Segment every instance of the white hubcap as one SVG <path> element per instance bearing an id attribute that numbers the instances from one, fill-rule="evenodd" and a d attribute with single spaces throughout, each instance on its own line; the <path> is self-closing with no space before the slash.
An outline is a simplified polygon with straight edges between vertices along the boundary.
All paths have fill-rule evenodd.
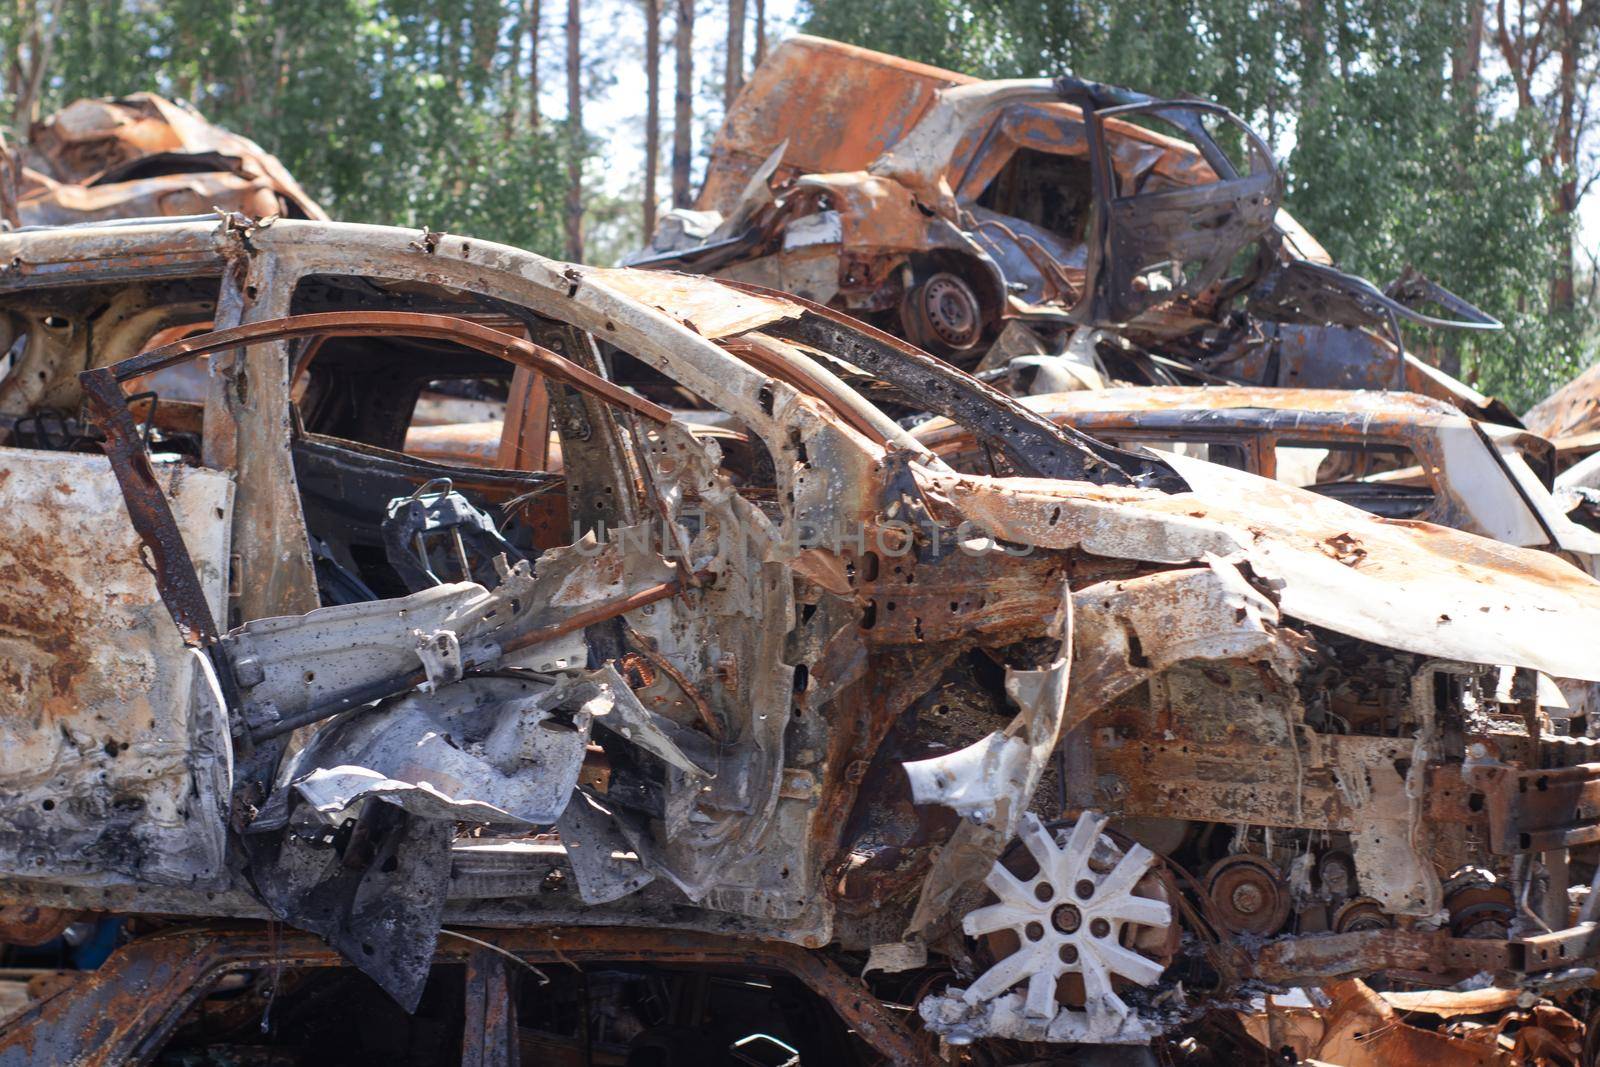
<path id="1" fill-rule="evenodd" d="M 1081 973 L 1089 1016 L 1127 1017 L 1130 1008 L 1112 989 L 1112 975 L 1148 987 L 1163 971 L 1162 965 L 1122 945 L 1122 931 L 1127 924 L 1164 929 L 1171 925 L 1171 907 L 1166 902 L 1134 895 L 1133 889 L 1151 867 L 1155 855 L 1136 843 L 1104 875 L 1092 869 L 1089 862 L 1107 818 L 1087 811 L 1059 842 L 1031 812 L 1025 815 L 1020 837 L 1040 868 L 1032 880 L 1019 879 L 997 861 L 984 881 L 1000 902 L 974 910 L 963 919 L 964 931 L 973 938 L 1010 929 L 1020 941 L 1020 948 L 979 976 L 962 996 L 972 1006 L 1000 996 L 1026 981 L 1025 1014 L 1046 1020 L 1057 1014 L 1056 985 L 1063 974 Z"/>

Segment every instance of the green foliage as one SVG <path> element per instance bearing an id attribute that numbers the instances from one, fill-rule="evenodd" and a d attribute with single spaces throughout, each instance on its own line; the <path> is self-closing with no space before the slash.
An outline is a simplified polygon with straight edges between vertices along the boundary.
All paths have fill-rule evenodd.
<path id="1" fill-rule="evenodd" d="M 1481 80 L 1465 98 L 1450 78 L 1466 0 L 1073 0 L 939 0 L 931 6 L 900 0 L 811 0 L 806 30 L 987 77 L 1038 77 L 1067 72 L 1164 95 L 1192 95 L 1216 100 L 1243 116 L 1273 144 L 1289 182 L 1288 207 L 1345 267 L 1384 282 L 1411 265 L 1507 322 L 1506 333 L 1478 337 L 1425 330 L 1408 333 L 1408 346 L 1522 410 L 1594 359 L 1589 307 L 1564 315 L 1550 313 L 1549 287 L 1564 247 L 1556 240 L 1567 221 L 1548 212 L 1554 189 L 1539 161 L 1548 137 L 1541 125 L 1494 106 L 1503 88 Z"/>
<path id="2" fill-rule="evenodd" d="M 976 6 L 956 0 L 875 0 L 860 4 L 844 0 L 819 0 L 811 4 L 810 17 L 803 30 L 808 33 L 864 45 L 893 54 L 938 66 L 983 75 L 999 28 L 988 24 Z"/>

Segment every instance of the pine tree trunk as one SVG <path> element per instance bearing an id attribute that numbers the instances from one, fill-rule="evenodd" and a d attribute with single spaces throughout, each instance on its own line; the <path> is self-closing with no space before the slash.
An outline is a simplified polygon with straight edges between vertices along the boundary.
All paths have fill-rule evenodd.
<path id="1" fill-rule="evenodd" d="M 566 242 L 565 247 L 566 258 L 572 262 L 581 262 L 584 256 L 582 166 L 584 154 L 584 137 L 582 111 L 580 0 L 568 0 L 566 30 L 568 155 L 567 162 L 567 186 L 564 217 Z"/>
<path id="2" fill-rule="evenodd" d="M 530 69 L 528 88 L 530 130 L 537 130 L 541 120 L 539 97 L 540 85 L 539 63 L 540 59 L 541 9 L 541 0 L 525 0 L 527 16 Z"/>
<path id="3" fill-rule="evenodd" d="M 694 0 L 676 0 L 677 9 L 675 51 L 675 85 L 672 172 L 672 200 L 675 207 L 691 207 L 690 172 L 692 157 L 693 44 Z"/>
<path id="4" fill-rule="evenodd" d="M 65 0 L 53 0 L 47 21 L 42 11 L 34 8 L 31 0 L 18 0 L 18 16 L 20 25 L 28 28 L 18 34 L 18 54 L 13 56 L 12 123 L 20 143 L 26 141 L 29 125 L 38 118 L 40 97 L 60 26 Z M 28 43 L 28 62 L 25 69 L 20 61 L 21 41 L 25 37 Z"/>
<path id="5" fill-rule="evenodd" d="M 644 0 L 646 27 L 645 57 L 647 81 L 647 108 L 645 138 L 645 166 L 643 178 L 642 217 L 643 243 L 649 241 L 656 228 L 657 175 L 659 166 L 660 140 L 660 36 L 661 0 Z"/>
<path id="6" fill-rule="evenodd" d="M 1570 312 L 1575 305 L 1574 248 L 1572 232 L 1578 199 L 1577 166 L 1577 145 L 1582 132 L 1578 128 L 1578 66 L 1582 37 L 1568 15 L 1557 25 L 1561 35 L 1559 48 L 1556 102 L 1557 118 L 1553 146 L 1556 166 L 1560 179 L 1556 192 L 1554 209 L 1561 221 L 1568 224 L 1561 231 L 1557 241 L 1557 256 L 1551 288 L 1551 308 L 1557 312 Z"/>
<path id="7" fill-rule="evenodd" d="M 731 107 L 744 82 L 745 4 L 745 0 L 729 0 L 727 34 L 725 84 L 725 106 Z"/>
<path id="8" fill-rule="evenodd" d="M 14 162 L 14 157 L 8 147 L 7 140 L 4 130 L 0 128 L 0 225 L 20 226 L 16 203 L 19 183 L 18 164 Z"/>
<path id="9" fill-rule="evenodd" d="M 1483 0 L 1467 0 L 1462 28 L 1452 60 L 1452 92 L 1459 109 L 1465 117 L 1475 112 L 1479 96 L 1481 80 L 1481 61 L 1485 12 Z"/>
<path id="10" fill-rule="evenodd" d="M 508 142 L 515 137 L 520 110 L 521 93 L 519 84 L 523 45 L 523 27 L 526 14 L 524 5 L 513 8 L 514 20 L 511 35 L 511 49 L 506 76 L 503 139 Z"/>
<path id="11" fill-rule="evenodd" d="M 759 66 L 765 58 L 766 32 L 766 7 L 765 0 L 755 0 L 755 35 L 753 51 L 753 66 Z"/>

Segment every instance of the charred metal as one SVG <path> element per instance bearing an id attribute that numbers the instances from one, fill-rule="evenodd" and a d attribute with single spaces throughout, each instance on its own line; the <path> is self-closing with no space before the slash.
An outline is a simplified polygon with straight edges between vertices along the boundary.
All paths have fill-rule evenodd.
<path id="1" fill-rule="evenodd" d="M 819 54 L 850 78 L 906 80 L 924 106 L 877 161 L 772 153 L 752 111 L 731 116 L 704 195 L 724 213 L 720 236 L 661 255 L 723 277 L 568 265 L 474 237 L 239 213 L 0 232 L 0 500 L 0 938 L 27 945 L 115 921 L 126 935 L 102 965 L 41 987 L 0 1024 L 0 1063 L 153 1063 L 158 1056 L 345 1055 L 328 1022 L 342 1012 L 382 1021 L 368 1050 L 408 1049 L 427 1062 L 713 1062 L 737 1046 L 747 1062 L 1036 1062 L 1102 1045 L 1153 1046 L 1173 1063 L 1290 1055 L 1347 1062 L 1579 1062 L 1600 965 L 1600 780 L 1598 535 L 1557 482 L 1557 450 L 1407 359 L 1383 332 L 1409 305 L 1332 271 L 1279 207 L 1281 182 L 1257 140 L 1237 167 L 1197 123 L 1227 113 L 1077 82 L 970 86 L 805 40 L 780 51 L 744 100 Z M 880 327 L 906 310 L 905 282 L 936 289 L 904 332 L 960 361 L 964 332 L 997 346 L 1013 325 L 1132 363 L 1254 383 L 1206 389 L 1001 390 Z M 981 214 L 1000 142 L 1082 166 L 1097 230 L 1065 250 Z M 960 249 L 1001 272 L 975 284 L 940 256 Z M 1260 387 L 1377 381 L 1420 393 Z M 833 240 L 838 257 L 800 286 L 792 273 Z M 1471 320 L 1473 310 L 1413 279 L 1405 289 Z M 1253 242 L 1262 252 L 1245 282 L 1223 272 Z M 1163 117 L 1187 143 L 1125 123 Z M 1182 270 L 1127 270 L 1160 253 Z"/>
<path id="2" fill-rule="evenodd" d="M 1473 414 L 1516 422 L 1509 410 L 1405 353 L 1400 322 L 1448 329 L 1499 330 L 1500 322 L 1424 277 L 1409 273 L 1384 288 L 1335 268 L 1325 250 L 1282 207 L 1285 185 L 1265 141 L 1236 116 L 1214 102 L 1162 99 L 1065 75 L 1052 80 L 987 82 L 827 40 L 795 36 L 774 52 L 733 106 L 713 148 L 711 166 L 695 208 L 670 211 L 632 265 L 697 272 L 770 287 L 838 308 L 1011 390 L 1041 392 L 1122 382 L 1141 385 L 1212 384 L 1409 390 L 1446 400 Z"/>

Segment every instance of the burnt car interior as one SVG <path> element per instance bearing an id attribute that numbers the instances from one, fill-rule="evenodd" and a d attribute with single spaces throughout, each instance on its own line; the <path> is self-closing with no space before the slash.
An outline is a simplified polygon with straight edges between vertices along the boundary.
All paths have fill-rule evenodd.
<path id="1" fill-rule="evenodd" d="M 978 206 L 1043 229 L 1064 241 L 1076 244 L 1083 240 L 1092 205 L 1092 172 L 1086 158 L 1042 151 L 1029 147 L 1019 147 L 975 200 Z"/>

